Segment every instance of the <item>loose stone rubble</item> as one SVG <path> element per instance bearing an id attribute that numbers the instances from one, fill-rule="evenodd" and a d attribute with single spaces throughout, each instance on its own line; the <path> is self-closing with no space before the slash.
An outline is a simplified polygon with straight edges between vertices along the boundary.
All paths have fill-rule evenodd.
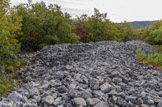
<path id="1" fill-rule="evenodd" d="M 10 93 L 7 98 L 3 98 L 0 103 L 0 107 L 162 107 L 162 71 L 153 70 L 153 67 L 148 66 L 144 66 L 142 63 L 138 62 L 135 55 L 137 47 L 141 48 L 145 50 L 147 55 L 148 54 L 155 49 L 152 46 L 142 41 L 129 41 L 125 43 L 121 42 L 121 43 L 114 41 L 90 43 L 73 45 L 69 44 L 64 44 L 44 47 L 44 48 L 31 55 L 31 61 L 30 65 L 25 68 L 18 71 L 17 72 L 21 78 L 23 84 L 21 88 Z"/>

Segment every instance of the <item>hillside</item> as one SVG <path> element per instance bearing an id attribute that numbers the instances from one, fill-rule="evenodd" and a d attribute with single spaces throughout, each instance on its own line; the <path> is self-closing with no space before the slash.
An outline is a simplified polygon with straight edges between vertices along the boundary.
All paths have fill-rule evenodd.
<path id="1" fill-rule="evenodd" d="M 121 42 L 111 41 L 106 42 L 102 42 L 90 43 L 74 45 L 68 44 L 57 45 L 44 47 L 44 48 L 31 55 L 31 64 L 25 68 L 18 71 L 17 72 L 23 80 L 22 82 L 25 83 L 20 89 L 16 90 L 9 94 L 7 98 L 3 99 L 0 103 L 0 107 L 21 107 L 19 106 L 28 107 L 133 107 L 138 105 L 142 107 L 149 107 L 150 105 L 153 107 L 161 107 L 162 103 L 162 87 L 161 83 L 162 79 L 162 72 L 156 71 L 150 66 L 145 67 L 142 63 L 138 62 L 135 56 L 137 47 L 144 49 L 146 53 L 150 53 L 154 49 L 153 46 L 141 41 L 129 41 L 125 43 Z"/>
<path id="2" fill-rule="evenodd" d="M 133 24 L 134 28 L 137 29 L 149 26 L 153 23 L 151 22 L 155 22 L 153 21 L 135 21 L 133 22 L 128 22 L 132 24 Z"/>

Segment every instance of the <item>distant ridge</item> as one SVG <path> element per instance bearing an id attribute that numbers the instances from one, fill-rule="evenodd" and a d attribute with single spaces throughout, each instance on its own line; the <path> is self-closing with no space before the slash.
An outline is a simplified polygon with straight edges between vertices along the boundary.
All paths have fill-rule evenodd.
<path id="1" fill-rule="evenodd" d="M 157 20 L 153 21 L 137 21 L 129 22 L 127 23 L 131 23 L 135 29 L 138 29 L 143 28 L 149 26 L 153 23 L 151 22 L 155 22 Z M 120 25 L 122 23 L 116 23 Z"/>
<path id="2" fill-rule="evenodd" d="M 151 22 L 156 22 L 154 21 L 136 21 L 132 22 L 128 22 L 134 25 L 132 26 L 136 29 L 143 28 L 151 25 L 153 23 Z"/>

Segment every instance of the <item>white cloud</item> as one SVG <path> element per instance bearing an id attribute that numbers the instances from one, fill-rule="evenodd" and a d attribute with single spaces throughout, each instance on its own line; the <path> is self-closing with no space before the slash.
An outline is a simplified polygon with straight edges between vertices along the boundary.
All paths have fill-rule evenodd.
<path id="1" fill-rule="evenodd" d="M 132 21 L 149 20 L 158 20 L 162 18 L 162 8 L 161 3 L 162 5 L 162 0 L 44 0 L 47 4 L 52 3 L 56 3 L 60 5 L 65 9 L 66 8 L 70 8 L 66 10 L 74 15 L 77 14 L 79 15 L 86 10 L 87 10 L 88 15 L 89 14 L 93 12 L 94 7 L 98 8 L 101 12 L 107 12 L 108 14 L 108 18 L 113 21 L 118 22 L 126 20 L 128 21 Z M 11 3 L 15 5 L 15 4 L 27 2 L 27 0 L 19 1 L 19 2 L 16 0 L 11 0 Z M 81 10 L 81 12 L 75 11 L 71 12 L 70 10 L 76 10 Z M 37 1 L 39 2 L 43 0 L 33 0 L 34 2 Z"/>

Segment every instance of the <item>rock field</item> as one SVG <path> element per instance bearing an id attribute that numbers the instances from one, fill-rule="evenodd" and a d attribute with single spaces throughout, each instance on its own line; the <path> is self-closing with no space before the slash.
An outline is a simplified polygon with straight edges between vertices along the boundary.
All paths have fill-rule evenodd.
<path id="1" fill-rule="evenodd" d="M 0 107 L 162 107 L 162 71 L 158 71 L 154 70 L 152 66 L 145 66 L 141 63 L 137 61 L 136 56 L 135 57 L 137 47 L 141 48 L 145 50 L 147 55 L 148 54 L 155 49 L 152 46 L 142 41 L 135 40 L 137 41 L 120 42 L 112 41 L 105 41 L 101 42 L 72 45 L 70 44 L 65 44 L 50 46 L 45 47 L 39 51 L 29 55 L 31 57 L 31 61 L 30 65 L 25 68 L 18 71 L 17 72 L 19 76 L 22 80 L 23 86 L 19 89 L 15 89 L 9 94 L 7 98 L 3 98 L 0 103 Z"/>

